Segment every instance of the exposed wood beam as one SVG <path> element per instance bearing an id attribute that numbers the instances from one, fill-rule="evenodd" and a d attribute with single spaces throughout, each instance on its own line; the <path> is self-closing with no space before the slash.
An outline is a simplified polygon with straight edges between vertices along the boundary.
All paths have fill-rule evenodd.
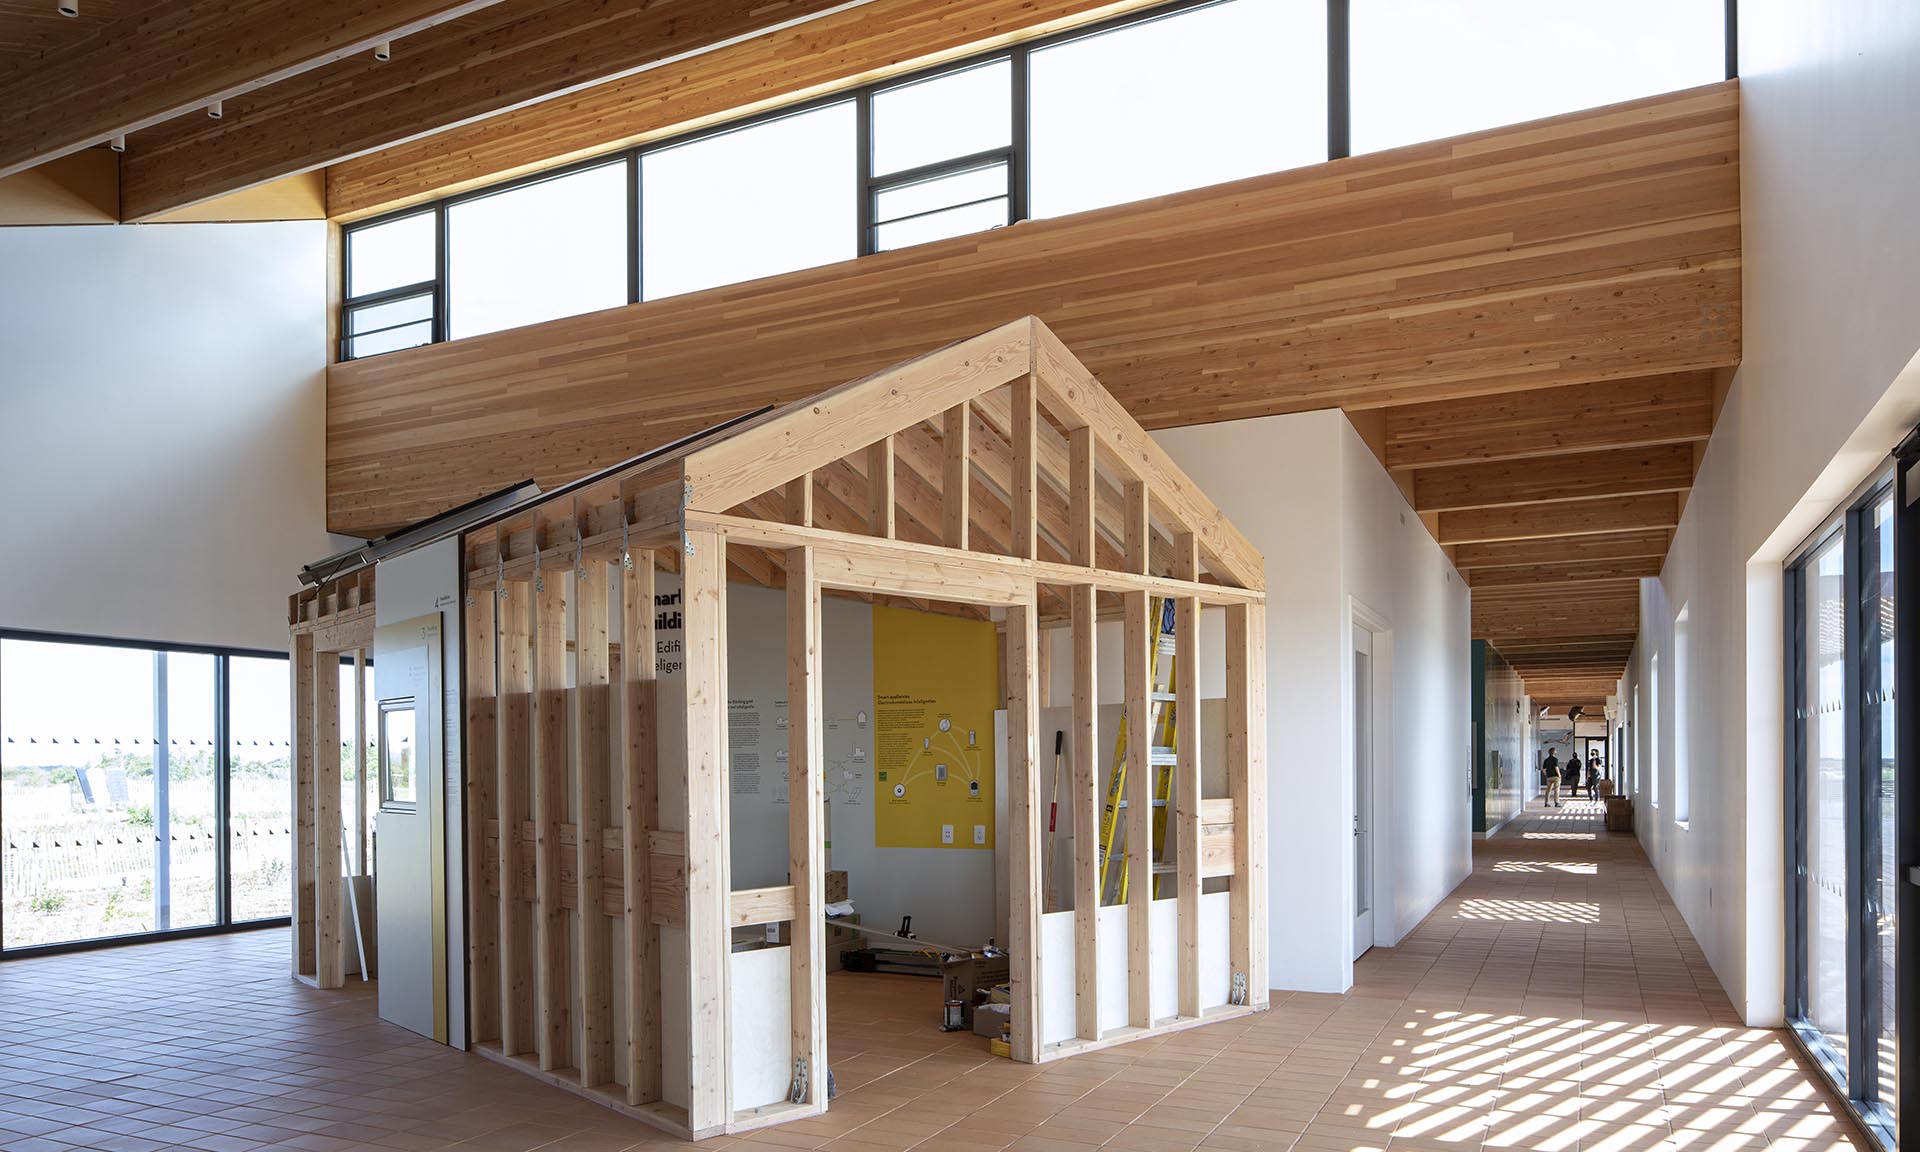
<path id="1" fill-rule="evenodd" d="M 1449 512 L 1440 513 L 1438 540 L 1443 545 L 1512 540 L 1538 540 L 1555 537 L 1677 527 L 1679 517 L 1679 499 L 1674 493 L 1657 494 Z M 1542 545 L 1541 558 L 1549 558 L 1550 550 Z"/>
<path id="2" fill-rule="evenodd" d="M 1602 451 L 1424 469 L 1414 473 L 1415 507 L 1423 513 L 1636 494 L 1681 491 L 1691 486 L 1694 473 L 1694 453 L 1690 443 Z"/>
<path id="3" fill-rule="evenodd" d="M 1391 470 L 1442 466 L 1601 449 L 1638 447 L 1703 440 L 1710 436 L 1714 417 L 1712 372 L 1667 373 L 1640 378 L 1580 384 L 1462 400 L 1409 404 L 1385 409 L 1384 464 Z"/>
<path id="4" fill-rule="evenodd" d="M 1456 568 L 1464 572 L 1484 568 L 1537 565 L 1548 560 L 1571 562 L 1646 558 L 1663 559 L 1669 548 L 1671 533 L 1667 529 L 1575 536 L 1554 540 L 1549 548 L 1534 540 L 1516 540 L 1458 544 L 1452 557 Z"/>
<path id="5" fill-rule="evenodd" d="M 1466 577 L 1470 586 L 1476 590 L 1503 587 L 1577 584 L 1599 581 L 1658 576 L 1661 567 L 1659 558 L 1645 557 L 1635 559 L 1582 561 L 1468 570 Z"/>
<path id="6" fill-rule="evenodd" d="M 497 0 L 394 0 L 341 4 L 273 0 L 217 5 L 170 0 L 116 21 L 67 51 L 55 51 L 35 67 L 23 69 L 0 91 L 0 177 L 125 135 L 370 49 L 377 42 L 403 37 L 489 6 Z"/>
<path id="7" fill-rule="evenodd" d="M 231 106 L 227 118 L 175 128 L 128 154 L 123 170 L 123 215 L 133 220 L 365 153 L 532 102 L 551 98 L 818 14 L 836 6 L 834 0 L 659 0 L 646 4 L 606 4 L 589 0 L 509 0 L 498 19 L 413 38 L 383 64 L 368 58 L 285 81 Z M 332 6 L 315 4 L 312 11 L 328 13 Z"/>

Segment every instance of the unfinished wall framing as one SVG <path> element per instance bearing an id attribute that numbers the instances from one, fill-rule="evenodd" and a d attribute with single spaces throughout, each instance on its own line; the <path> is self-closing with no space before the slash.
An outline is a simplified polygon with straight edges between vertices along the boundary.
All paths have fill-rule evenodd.
<path id="1" fill-rule="evenodd" d="M 358 847 L 357 859 L 366 860 L 367 831 L 364 805 L 356 805 L 357 825 L 350 833 L 341 803 L 344 735 L 350 735 L 357 781 L 362 789 L 368 773 L 366 718 L 367 669 L 375 627 L 374 571 L 369 567 L 303 590 L 289 598 L 291 713 L 294 738 L 293 779 L 294 831 L 292 880 L 292 971 L 296 978 L 320 988 L 340 988 L 344 983 L 349 935 L 342 917 L 343 848 L 349 833 Z M 354 663 L 351 735 L 341 733 L 341 662 L 350 657 Z"/>
<path id="2" fill-rule="evenodd" d="M 1006 633 L 1013 1054 L 1034 1063 L 1265 1007 L 1263 575 L 1263 560 L 1044 325 L 1030 316 L 802 402 L 745 420 L 519 505 L 465 534 L 466 728 L 472 1034 L 479 1051 L 663 1127 L 695 1138 L 782 1123 L 826 1110 L 821 602 L 827 594 L 936 606 L 1001 620 Z M 1181 995 L 1173 1012 L 1155 1014 L 1147 997 L 1151 885 L 1138 884 L 1125 914 L 1131 959 L 1111 974 L 1099 961 L 1103 916 L 1076 919 L 1077 977 L 1055 986 L 1036 959 L 1041 929 L 1037 680 L 1042 617 L 1085 625 L 1075 664 L 1091 664 L 1093 619 L 1104 610 L 1128 613 L 1127 682 L 1145 685 L 1147 603 L 1164 596 L 1178 604 L 1178 640 L 1192 668 L 1202 604 L 1227 612 L 1229 797 L 1201 800 L 1196 747 L 1182 747 L 1174 819 L 1197 850 L 1181 854 L 1174 946 Z M 726 631 L 729 578 L 786 587 L 790 883 L 742 891 L 730 885 Z M 664 691 L 653 662 L 655 573 L 678 568 L 685 638 L 684 694 Z M 1095 997 L 1102 978 L 1126 983 L 1133 997 L 1125 1025 L 1103 1028 L 1090 1010 L 1074 1037 L 1045 1043 L 1039 1021 L 1043 999 Z M 1199 910 L 1205 877 L 1223 876 L 1229 927 L 1217 972 L 1203 973 Z M 900 478 L 895 451 L 930 438 L 942 459 L 940 491 Z M 787 923 L 784 947 L 733 953 L 733 928 Z M 1035 510 L 1043 497 L 1071 504 L 1070 540 L 1049 533 Z M 1007 458 L 987 461 L 968 432 L 982 418 L 1005 439 Z M 758 1041 L 774 1024 L 787 1043 L 773 1090 Z M 1251 975 L 1237 1001 L 1204 1008 L 1200 988 Z M 980 484 L 1011 518 L 979 530 Z M 1197 715 L 1198 677 L 1184 676 L 1178 689 Z"/>

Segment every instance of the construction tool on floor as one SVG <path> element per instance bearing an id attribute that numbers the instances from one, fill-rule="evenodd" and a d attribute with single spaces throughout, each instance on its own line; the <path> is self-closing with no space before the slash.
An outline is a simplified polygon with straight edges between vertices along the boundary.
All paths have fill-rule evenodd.
<path id="1" fill-rule="evenodd" d="M 911 933 L 911 916 L 903 917 L 899 932 L 891 933 L 861 924 L 856 920 L 826 917 L 826 924 L 857 932 L 870 941 L 883 941 L 892 943 L 847 950 L 842 955 L 843 969 L 849 971 L 941 976 L 946 957 L 964 957 L 976 954 L 976 949 L 954 947 L 922 940 Z"/>
<path id="2" fill-rule="evenodd" d="M 1149 617 L 1156 622 L 1150 656 L 1148 713 L 1142 728 L 1150 742 L 1148 764 L 1153 774 L 1151 871 L 1153 876 L 1153 896 L 1158 897 L 1161 876 L 1173 870 L 1174 865 L 1163 861 L 1167 815 L 1176 761 L 1177 713 L 1175 705 L 1175 603 L 1171 597 L 1153 597 Z M 1123 715 L 1119 727 L 1110 786 L 1101 818 L 1098 855 L 1103 903 L 1122 904 L 1127 902 L 1129 881 L 1121 813 L 1127 809 L 1126 784 L 1130 717 Z"/>

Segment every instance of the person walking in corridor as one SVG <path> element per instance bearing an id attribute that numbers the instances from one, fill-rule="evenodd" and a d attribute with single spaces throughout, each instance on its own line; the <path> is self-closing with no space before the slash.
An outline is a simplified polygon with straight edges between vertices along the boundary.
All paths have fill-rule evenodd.
<path id="1" fill-rule="evenodd" d="M 1566 769 L 1567 781 L 1569 785 L 1572 798 L 1579 799 L 1584 778 L 1584 767 L 1578 755 L 1574 754 L 1569 759 Z"/>
<path id="2" fill-rule="evenodd" d="M 1541 768 L 1545 787 L 1545 805 L 1551 807 L 1560 807 L 1560 765 L 1556 754 L 1550 747 Z"/>

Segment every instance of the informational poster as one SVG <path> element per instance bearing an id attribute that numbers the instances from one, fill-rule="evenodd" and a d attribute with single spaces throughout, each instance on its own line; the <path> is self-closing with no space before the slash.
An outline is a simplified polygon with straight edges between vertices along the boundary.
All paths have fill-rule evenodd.
<path id="1" fill-rule="evenodd" d="M 998 691 L 996 631 L 990 622 L 877 606 L 873 610 L 874 684 L 874 794 L 876 848 L 993 849 L 994 759 L 991 743 Z"/>

